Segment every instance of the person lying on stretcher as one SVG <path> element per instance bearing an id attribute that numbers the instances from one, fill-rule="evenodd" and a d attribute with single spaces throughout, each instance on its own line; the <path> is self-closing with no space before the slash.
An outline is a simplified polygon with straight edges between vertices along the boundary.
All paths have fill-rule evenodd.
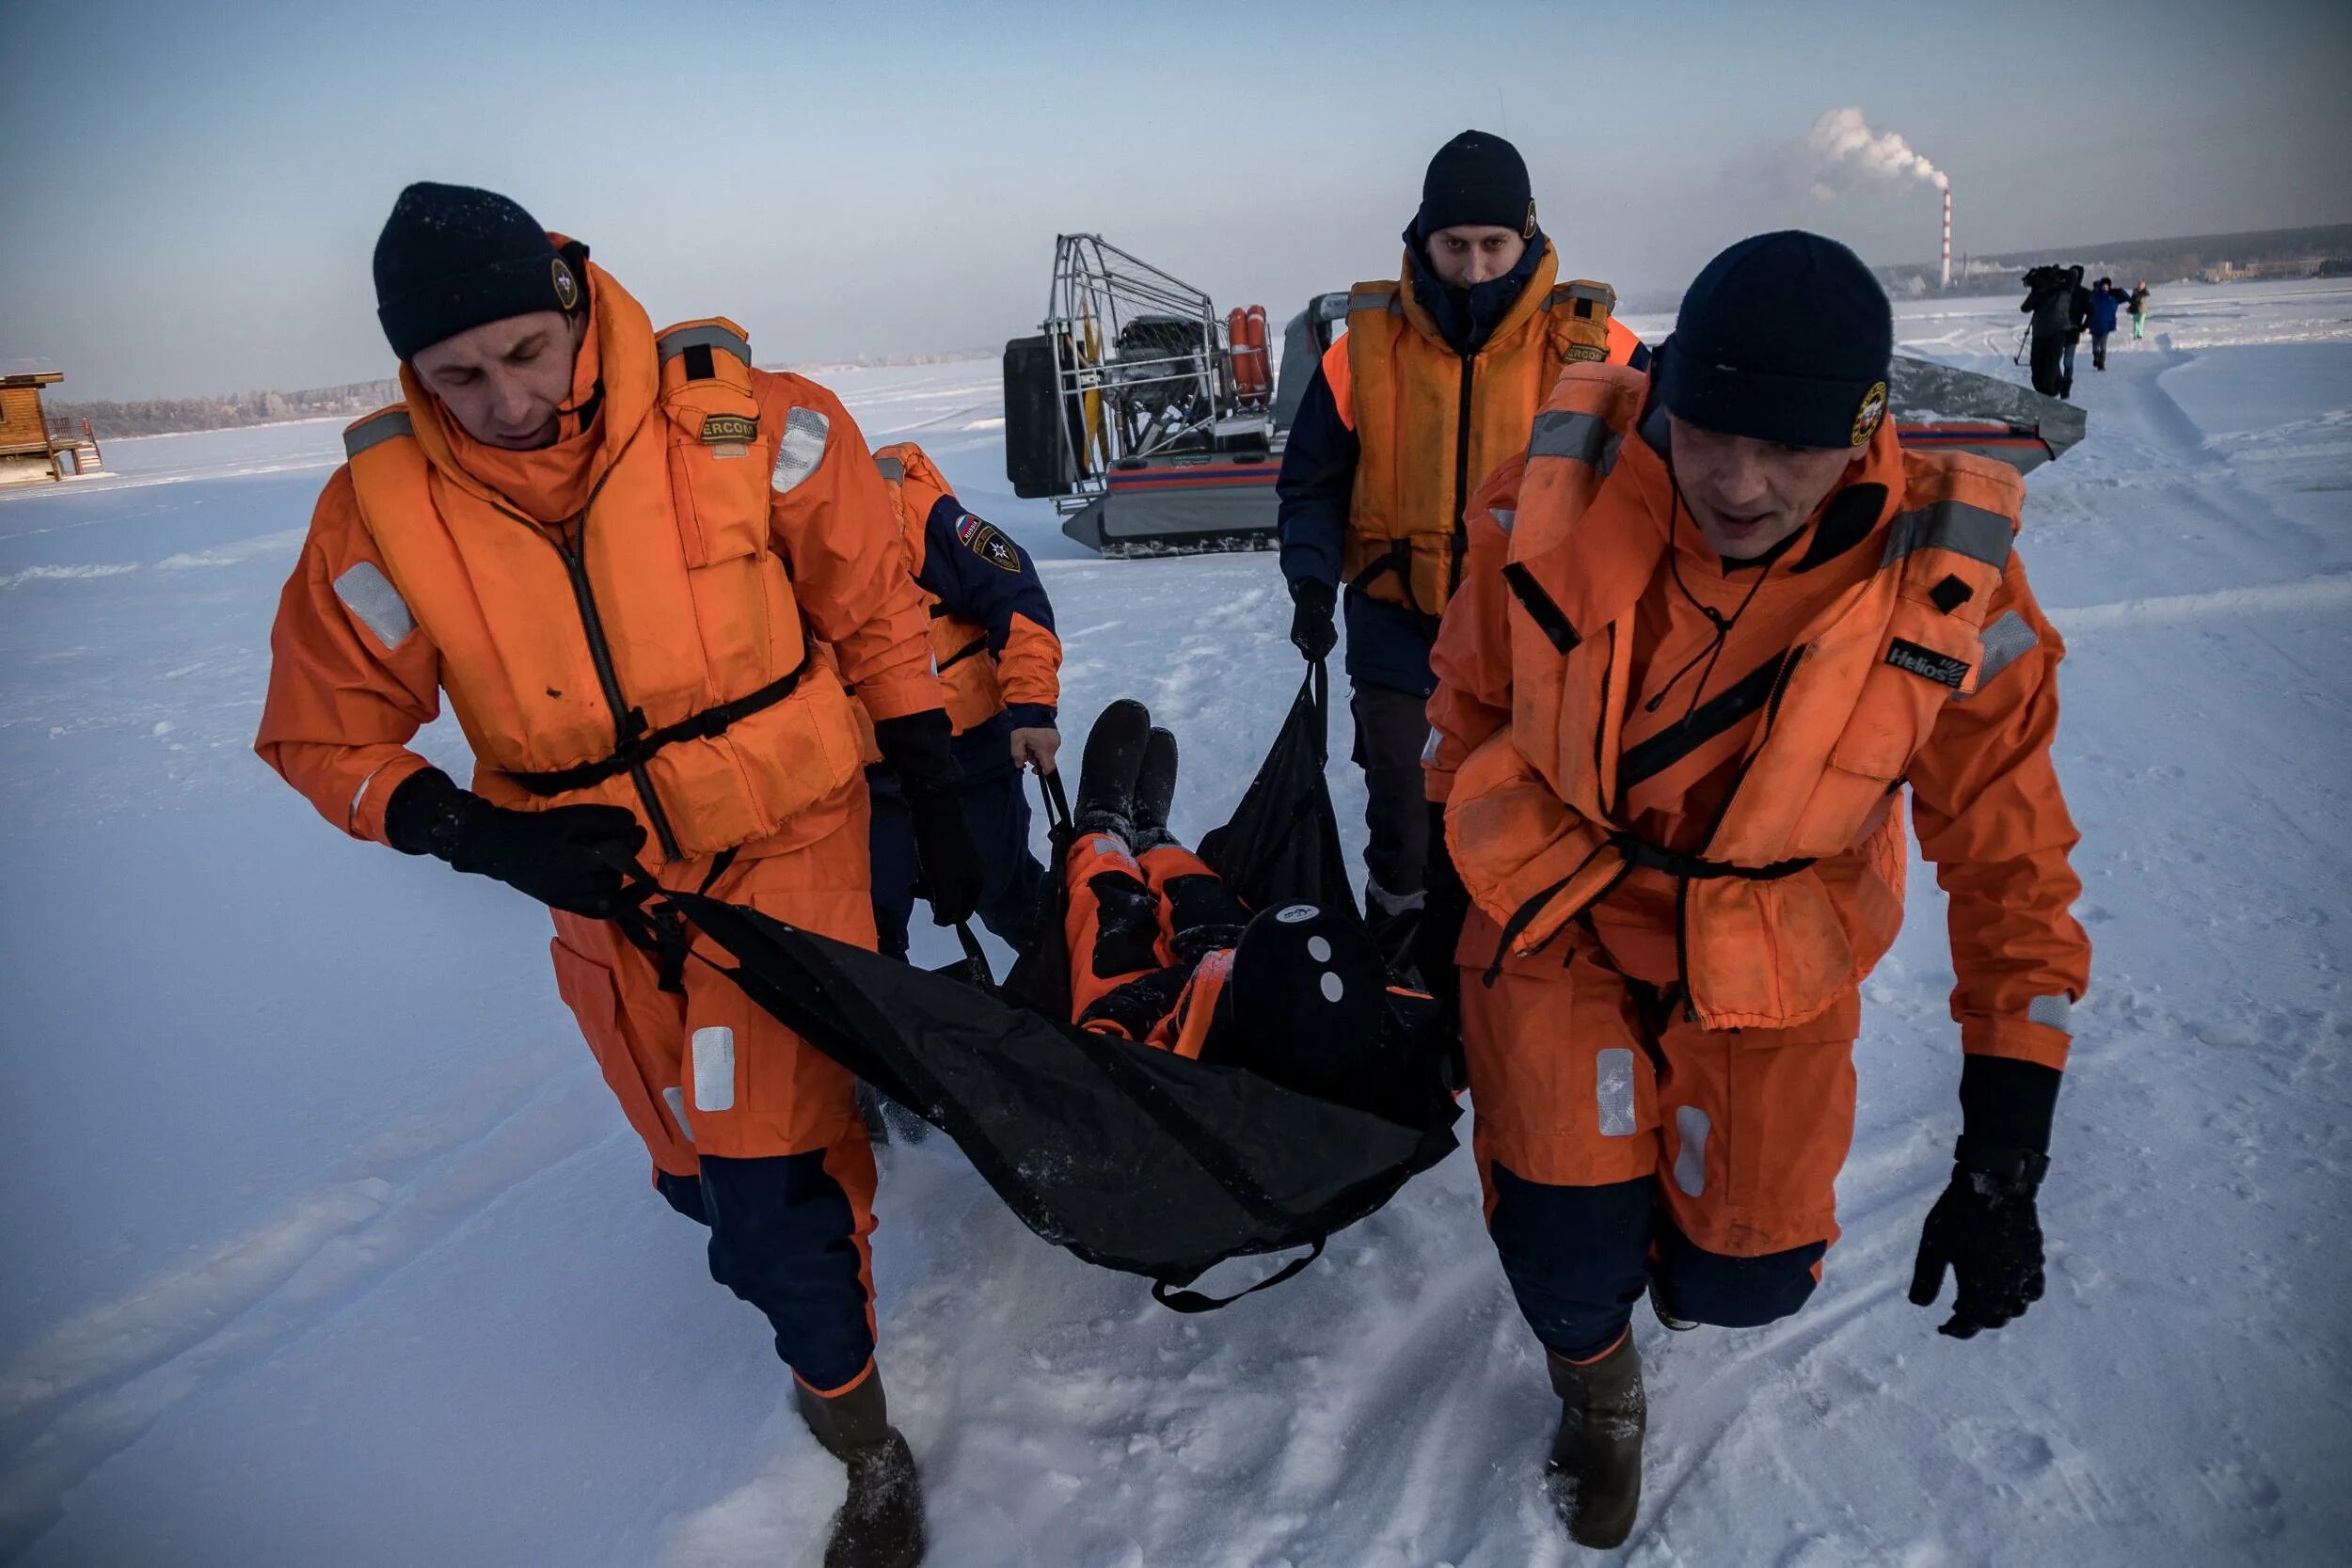
<path id="1" fill-rule="evenodd" d="M 1290 903 L 1252 915 L 1197 855 L 1174 840 L 1166 826 L 1177 775 L 1177 742 L 1138 702 L 1122 699 L 1106 708 L 1088 736 L 1073 815 L 1075 832 L 1064 863 L 1073 1022 L 1087 1029 L 1210 1063 L 1240 1066 L 1301 1093 L 1343 1103 L 1361 1103 L 1390 1038 L 1390 978 L 1372 937 L 1352 911 L 1329 911 L 1309 903 Z"/>

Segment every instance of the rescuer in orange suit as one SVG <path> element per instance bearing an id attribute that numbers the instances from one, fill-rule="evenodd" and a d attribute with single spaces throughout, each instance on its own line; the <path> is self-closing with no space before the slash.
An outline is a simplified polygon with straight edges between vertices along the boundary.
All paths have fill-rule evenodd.
<path id="1" fill-rule="evenodd" d="M 1906 848 L 1899 796 L 1948 897 L 1963 1111 L 1954 1174 L 1924 1226 L 1911 1299 L 1931 1305 L 1947 1266 L 1958 1281 L 1947 1334 L 1964 1338 L 2020 1315 L 2043 1289 L 2036 1192 L 2089 955 L 2067 855 L 2077 839 L 2051 762 L 2060 648 L 2011 546 L 2024 491 L 2013 470 L 1968 454 L 1903 452 L 1885 416 L 1892 314 L 1878 283 L 1849 249 L 1815 235 L 1783 231 L 1734 245 L 1692 283 L 1653 374 L 1601 364 L 1569 366 L 1534 420 L 1525 456 L 1494 474 L 1470 503 L 1470 558 L 1436 649 L 1435 744 L 1427 775 L 1446 853 L 1434 857 L 1423 973 L 1453 953 L 1489 1231 L 1564 1406 L 1549 1465 L 1556 1503 L 1579 1543 L 1615 1545 L 1635 1520 L 1645 1403 L 1629 1318 L 1645 1290 L 1666 1327 L 1760 1325 L 1802 1307 L 1837 1234 L 1832 1186 L 1851 1141 L 1860 985 L 1900 926 Z"/>
<path id="2" fill-rule="evenodd" d="M 352 425 L 278 608 L 259 752 L 342 832 L 500 879 L 553 909 L 556 981 L 674 1206 L 708 1226 L 711 1274 L 767 1315 L 812 1433 L 850 1471 L 826 1563 L 912 1565 L 924 1549 L 919 1485 L 875 1370 L 870 1250 L 875 1168 L 847 1071 L 803 1042 L 689 951 L 686 933 L 644 916 L 622 869 L 640 856 L 664 887 L 699 889 L 836 938 L 871 946 L 866 787 L 846 680 L 853 683 L 911 804 L 937 919 L 969 916 L 981 875 L 964 827 L 925 619 L 872 455 L 836 398 L 811 381 L 753 369 L 741 331 L 718 318 L 655 332 L 643 309 L 577 243 L 545 231 L 515 202 L 484 190 L 420 183 L 402 192 L 373 253 L 379 320 L 402 365 L 403 402 Z M 447 694 L 473 752 L 471 788 L 461 788 L 407 745 Z"/>
<path id="3" fill-rule="evenodd" d="M 1615 295 L 1604 283 L 1558 280 L 1559 253 L 1538 226 L 1527 166 L 1511 143 L 1487 132 L 1465 131 L 1441 148 L 1429 164 L 1398 278 L 1355 284 L 1348 297 L 1347 332 L 1326 352 L 1295 413 L 1278 482 L 1280 562 L 1295 606 L 1290 638 L 1308 659 L 1322 660 L 1338 641 L 1333 612 L 1343 582 L 1356 760 L 1367 785 L 1367 912 L 1392 964 L 1405 969 L 1422 896 L 1426 837 L 1421 768 L 1429 727 L 1422 708 L 1434 687 L 1429 652 L 1461 569 L 1463 508 L 1470 487 L 1524 445 L 1530 420 L 1565 364 L 1599 360 L 1646 365 L 1646 350 L 1612 314 Z"/>

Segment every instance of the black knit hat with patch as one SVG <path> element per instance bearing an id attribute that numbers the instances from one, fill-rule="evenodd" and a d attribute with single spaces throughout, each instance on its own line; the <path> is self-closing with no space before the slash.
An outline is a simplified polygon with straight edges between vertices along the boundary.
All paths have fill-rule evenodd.
<path id="1" fill-rule="evenodd" d="M 1674 333 L 1660 349 L 1658 396 L 1673 415 L 1708 431 L 1804 446 L 1846 449 L 1867 445 L 1885 415 L 1893 343 L 1891 306 L 1877 278 L 1854 252 L 1836 241 L 1805 231 L 1784 230 L 1745 238 L 1712 259 L 1685 293 Z"/>
<path id="2" fill-rule="evenodd" d="M 1536 226 L 1530 177 L 1522 157 L 1511 142 L 1490 133 L 1469 129 L 1449 141 L 1432 159 L 1425 173 L 1422 198 L 1416 221 L 1417 233 L 1424 240 L 1442 230 L 1458 226 L 1504 227 L 1532 239 Z"/>
<path id="3" fill-rule="evenodd" d="M 417 182 L 402 191 L 375 245 L 373 266 L 380 323 L 396 356 L 404 361 L 435 343 L 489 322 L 547 310 L 574 313 L 585 303 L 584 245 L 567 260 L 532 215 L 511 198 L 479 188 Z"/>

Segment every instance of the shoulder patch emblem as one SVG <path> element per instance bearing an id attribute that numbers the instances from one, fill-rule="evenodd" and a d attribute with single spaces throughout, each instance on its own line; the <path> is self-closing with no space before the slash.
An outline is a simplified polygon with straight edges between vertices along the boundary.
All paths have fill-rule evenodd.
<path id="1" fill-rule="evenodd" d="M 1886 411 L 1888 391 L 1886 381 L 1874 382 L 1865 394 L 1857 409 L 1851 431 L 1850 445 L 1855 448 L 1866 446 L 1874 435 Z"/>
<path id="2" fill-rule="evenodd" d="M 699 431 L 700 440 L 713 448 L 713 456 L 717 458 L 739 458 L 747 455 L 750 445 L 757 440 L 758 423 L 757 417 L 714 413 L 706 416 Z"/>
<path id="3" fill-rule="evenodd" d="M 1019 552 L 1008 538 L 993 526 L 967 513 L 958 518 L 955 529 L 958 539 L 973 553 L 990 564 L 1007 572 L 1018 574 L 1022 568 Z"/>

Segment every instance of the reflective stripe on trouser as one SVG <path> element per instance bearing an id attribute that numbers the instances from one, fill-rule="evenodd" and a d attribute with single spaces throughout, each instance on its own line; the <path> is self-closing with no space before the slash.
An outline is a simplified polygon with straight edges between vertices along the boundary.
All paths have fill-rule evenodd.
<path id="1" fill-rule="evenodd" d="M 557 912 L 553 952 L 560 987 L 625 1113 L 654 1156 L 659 1188 L 673 1206 L 710 1226 L 711 1275 L 770 1318 L 779 1354 L 810 1387 L 828 1392 L 856 1382 L 871 1359 L 874 1338 L 870 1246 L 875 1173 L 866 1132 L 853 1104 L 851 1076 L 766 1013 L 706 962 L 687 963 L 683 996 L 661 990 L 653 962 L 609 924 Z M 844 941 L 872 943 L 864 784 L 854 781 L 841 811 L 811 815 L 838 824 L 813 842 L 737 863 L 711 886 L 712 895 Z M 664 885 L 699 888 L 711 863 L 703 858 L 663 867 Z M 699 938 L 696 951 L 724 962 L 723 956 Z"/>
<path id="2" fill-rule="evenodd" d="M 1729 1325 L 1769 1321 L 1800 1306 L 1836 1235 L 1834 1183 L 1851 1141 L 1855 1088 L 1851 1049 L 1859 1025 L 1859 996 L 1849 991 L 1818 1021 L 1790 1030 L 1704 1031 L 1616 972 L 1581 928 L 1532 957 L 1508 958 L 1491 989 L 1481 978 L 1500 937 L 1494 922 L 1474 911 L 1464 932 L 1463 1020 L 1478 1158 L 1492 1234 L 1530 1324 L 1561 1354 L 1595 1354 L 1583 1332 L 1613 1336 L 1648 1272 L 1659 1270 L 1662 1293 L 1678 1315 Z"/>
<path id="3" fill-rule="evenodd" d="M 1009 768 L 966 778 L 961 789 L 964 814 L 984 869 L 983 890 L 977 912 L 986 927 L 1017 950 L 1026 949 L 1034 936 L 1043 868 L 1029 847 L 1031 816 L 1020 770 Z M 894 957 L 905 958 L 919 871 L 911 816 L 902 798 L 875 799 L 869 840 L 878 949 Z"/>

